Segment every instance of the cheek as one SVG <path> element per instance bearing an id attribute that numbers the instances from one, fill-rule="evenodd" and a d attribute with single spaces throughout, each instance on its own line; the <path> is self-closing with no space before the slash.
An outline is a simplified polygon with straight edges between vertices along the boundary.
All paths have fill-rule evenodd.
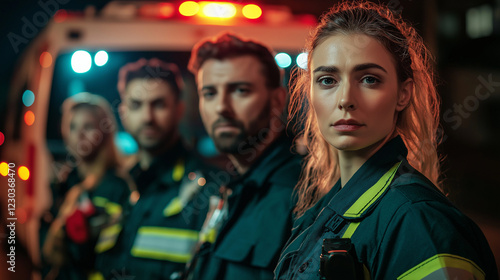
<path id="1" fill-rule="evenodd" d="M 313 91 L 312 96 L 311 96 L 314 113 L 316 116 L 318 123 L 321 127 L 323 122 L 328 118 L 333 109 L 332 98 L 328 99 L 323 97 L 319 94 Z"/>

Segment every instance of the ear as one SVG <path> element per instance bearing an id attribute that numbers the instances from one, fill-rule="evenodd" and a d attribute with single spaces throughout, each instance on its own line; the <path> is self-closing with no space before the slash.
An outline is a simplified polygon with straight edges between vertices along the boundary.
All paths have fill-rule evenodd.
<path id="1" fill-rule="evenodd" d="M 271 100 L 272 104 L 271 102 L 273 108 L 275 108 L 281 112 L 283 112 L 286 101 L 286 97 L 287 97 L 286 91 L 283 87 L 279 87 L 279 88 L 272 90 L 271 95 L 272 93 Z"/>
<path id="2" fill-rule="evenodd" d="M 120 119 L 123 125 L 126 125 L 128 111 L 126 106 L 123 100 L 118 106 L 118 110 Z"/>
<path id="3" fill-rule="evenodd" d="M 414 83 L 412 79 L 409 78 L 401 84 L 398 94 L 398 100 L 396 108 L 397 113 L 398 112 L 402 111 L 406 108 L 410 101 L 413 94 L 414 87 Z"/>
<path id="4" fill-rule="evenodd" d="M 185 104 L 183 100 L 178 100 L 177 104 L 176 105 L 176 109 L 177 113 L 176 114 L 176 118 L 177 124 L 179 123 L 184 115 L 185 109 Z"/>

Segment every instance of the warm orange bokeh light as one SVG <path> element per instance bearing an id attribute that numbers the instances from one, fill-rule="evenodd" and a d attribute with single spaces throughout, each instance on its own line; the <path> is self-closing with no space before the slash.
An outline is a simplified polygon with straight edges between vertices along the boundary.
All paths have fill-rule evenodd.
<path id="1" fill-rule="evenodd" d="M 18 169 L 18 173 L 19 177 L 23 180 L 28 180 L 30 176 L 30 172 L 28 168 L 24 166 L 20 166 Z"/>
<path id="2" fill-rule="evenodd" d="M 258 6 L 254 4 L 249 4 L 245 6 L 244 6 L 242 10 L 242 12 L 245 17 L 249 19 L 255 19 L 259 18 L 262 14 L 262 9 Z"/>
<path id="3" fill-rule="evenodd" d="M 161 4 L 159 12 L 160 16 L 164 18 L 168 18 L 173 16 L 175 11 L 173 5 L 169 3 L 165 3 Z"/>
<path id="4" fill-rule="evenodd" d="M 0 174 L 3 176 L 7 176 L 9 172 L 9 167 L 7 163 L 5 162 L 1 162 L 0 165 Z"/>
<path id="5" fill-rule="evenodd" d="M 35 116 L 33 112 L 31 111 L 27 111 L 24 116 L 24 120 L 27 125 L 30 126 L 34 123 L 35 119 Z"/>
<path id="6" fill-rule="evenodd" d="M 40 60 L 40 64 L 43 68 L 47 68 L 51 66 L 53 61 L 52 56 L 49 52 L 43 52 L 40 56 L 39 62 Z"/>
<path id="7" fill-rule="evenodd" d="M 185 1 L 187 2 L 183 2 L 179 7 L 179 11 L 181 15 L 186 16 L 192 16 L 196 15 L 199 11 L 200 8 L 198 3 L 197 3 L 193 1 Z"/>
<path id="8" fill-rule="evenodd" d="M 198 183 L 200 186 L 204 186 L 206 183 L 206 179 L 202 177 L 198 179 Z"/>

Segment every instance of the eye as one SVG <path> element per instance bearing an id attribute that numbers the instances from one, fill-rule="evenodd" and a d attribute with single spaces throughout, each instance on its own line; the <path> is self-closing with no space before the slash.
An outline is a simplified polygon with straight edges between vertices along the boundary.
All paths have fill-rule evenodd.
<path id="1" fill-rule="evenodd" d="M 140 102 L 135 101 L 131 101 L 130 103 L 129 101 L 129 108 L 133 110 L 138 109 L 140 106 L 141 105 Z"/>
<path id="2" fill-rule="evenodd" d="M 320 77 L 317 81 L 320 85 L 321 86 L 325 87 L 329 87 L 333 86 L 338 82 L 332 77 L 327 76 L 323 77 Z"/>
<path id="3" fill-rule="evenodd" d="M 161 109 L 167 107 L 166 104 L 166 102 L 162 100 L 160 101 L 156 101 L 153 103 L 153 107 L 159 109 Z"/>
<path id="4" fill-rule="evenodd" d="M 203 91 L 201 95 L 204 97 L 202 98 L 209 99 L 215 96 L 216 95 L 215 91 Z"/>
<path id="5" fill-rule="evenodd" d="M 380 80 L 377 78 L 373 76 L 366 76 L 362 78 L 362 82 L 369 85 L 374 85 L 380 83 Z"/>
<path id="6" fill-rule="evenodd" d="M 250 89 L 245 87 L 238 87 L 235 89 L 235 93 L 242 95 L 244 95 L 250 93 Z"/>

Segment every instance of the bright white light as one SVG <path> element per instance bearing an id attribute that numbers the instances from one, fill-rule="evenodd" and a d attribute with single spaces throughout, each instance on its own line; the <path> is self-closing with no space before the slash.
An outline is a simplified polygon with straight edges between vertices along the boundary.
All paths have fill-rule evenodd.
<path id="1" fill-rule="evenodd" d="M 303 69 L 307 69 L 307 53 L 302 53 L 298 55 L 296 59 L 296 62 L 299 67 Z"/>
<path id="2" fill-rule="evenodd" d="M 282 68 L 286 68 L 290 66 L 292 61 L 290 55 L 286 54 L 288 53 L 280 53 L 276 54 L 275 59 L 276 62 L 278 66 Z"/>
<path id="3" fill-rule="evenodd" d="M 96 65 L 100 67 L 101 66 L 105 65 L 108 61 L 108 53 L 106 51 L 102 50 L 98 52 L 97 52 L 94 58 L 94 61 Z"/>
<path id="4" fill-rule="evenodd" d="M 72 69 L 77 73 L 84 73 L 90 70 L 92 62 L 92 60 L 91 55 L 86 51 L 81 50 L 77 51 L 72 55 L 71 62 Z"/>

